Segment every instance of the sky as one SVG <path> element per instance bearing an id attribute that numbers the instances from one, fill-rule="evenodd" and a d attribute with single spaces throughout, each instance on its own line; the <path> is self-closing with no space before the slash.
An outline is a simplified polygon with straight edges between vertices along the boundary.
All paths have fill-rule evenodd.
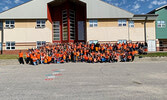
<path id="1" fill-rule="evenodd" d="M 167 4 L 167 0 L 102 0 L 113 5 L 121 8 L 135 14 L 145 14 L 153 10 L 154 9 L 155 9 Z M 2 12 L 9 9 L 19 5 L 26 2 L 31 1 L 29 0 L 0 0 L 0 12 Z"/>

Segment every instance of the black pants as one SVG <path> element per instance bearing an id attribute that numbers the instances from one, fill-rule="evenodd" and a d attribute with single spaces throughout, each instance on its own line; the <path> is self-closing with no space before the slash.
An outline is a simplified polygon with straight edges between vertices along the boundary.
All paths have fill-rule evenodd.
<path id="1" fill-rule="evenodd" d="M 24 64 L 23 58 L 21 57 L 20 56 L 19 61 L 20 64 Z"/>
<path id="2" fill-rule="evenodd" d="M 30 60 L 30 57 L 27 57 L 26 62 L 26 64 L 29 64 Z"/>
<path id="3" fill-rule="evenodd" d="M 135 57 L 136 56 L 132 56 L 132 63 L 134 61 Z"/>

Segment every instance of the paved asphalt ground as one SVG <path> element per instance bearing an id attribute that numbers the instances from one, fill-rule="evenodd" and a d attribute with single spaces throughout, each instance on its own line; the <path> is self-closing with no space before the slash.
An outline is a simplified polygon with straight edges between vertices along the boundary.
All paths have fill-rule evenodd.
<path id="1" fill-rule="evenodd" d="M 33 66 L 29 65 L 14 65 L 0 66 L 0 100 L 167 100 L 167 62 L 137 62 L 133 63 L 121 63 L 107 64 L 109 63 L 103 64 L 91 64 L 79 63 L 75 64 L 71 63 L 68 64 L 46 65 Z M 52 80 L 46 80 L 51 78 L 55 78 Z M 54 74 L 55 76 L 51 75 Z"/>

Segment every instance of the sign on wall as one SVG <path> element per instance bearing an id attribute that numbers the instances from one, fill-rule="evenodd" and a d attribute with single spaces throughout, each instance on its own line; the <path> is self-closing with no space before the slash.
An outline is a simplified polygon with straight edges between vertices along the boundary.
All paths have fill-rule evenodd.
<path id="1" fill-rule="evenodd" d="M 148 51 L 152 52 L 155 51 L 156 51 L 156 41 L 154 40 L 148 40 Z"/>
<path id="2" fill-rule="evenodd" d="M 85 30 L 84 23 L 85 25 L 84 21 L 78 21 L 78 40 L 85 40 Z"/>

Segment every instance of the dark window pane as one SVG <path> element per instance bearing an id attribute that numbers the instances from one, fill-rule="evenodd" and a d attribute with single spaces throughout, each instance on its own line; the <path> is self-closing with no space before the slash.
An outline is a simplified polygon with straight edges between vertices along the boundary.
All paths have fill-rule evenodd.
<path id="1" fill-rule="evenodd" d="M 14 21 L 11 21 L 11 24 L 14 24 Z"/>
<path id="2" fill-rule="evenodd" d="M 12 41 L 11 46 L 15 46 L 15 42 L 13 42 Z"/>
<path id="3" fill-rule="evenodd" d="M 42 45 L 45 45 L 47 43 L 44 41 L 42 41 Z"/>
<path id="4" fill-rule="evenodd" d="M 6 47 L 7 50 L 10 50 L 10 47 Z"/>
<path id="5" fill-rule="evenodd" d="M 41 42 L 39 41 L 37 41 L 37 45 L 41 45 Z"/>
<path id="6" fill-rule="evenodd" d="M 12 50 L 16 49 L 14 48 L 16 47 L 11 47 Z"/>
<path id="7" fill-rule="evenodd" d="M 9 21 L 6 21 L 6 24 L 9 24 Z"/>
<path id="8" fill-rule="evenodd" d="M 10 42 L 6 42 L 6 46 L 10 46 Z"/>

